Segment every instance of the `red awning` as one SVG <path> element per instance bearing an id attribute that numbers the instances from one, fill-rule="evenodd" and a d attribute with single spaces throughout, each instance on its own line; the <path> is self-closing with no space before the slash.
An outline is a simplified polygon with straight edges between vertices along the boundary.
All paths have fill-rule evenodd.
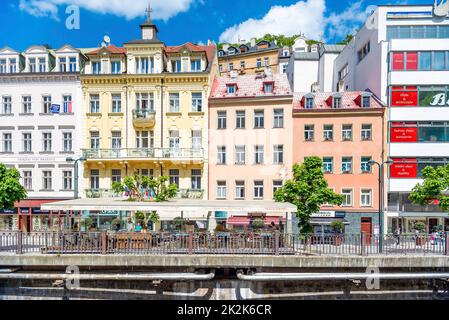
<path id="1" fill-rule="evenodd" d="M 39 199 L 25 199 L 15 204 L 15 207 L 18 208 L 40 208 L 42 204 L 58 202 L 59 201 L 69 200 L 67 199 L 51 199 L 53 200 L 45 199 L 47 200 Z"/>
<path id="2" fill-rule="evenodd" d="M 273 221 L 275 225 L 279 225 L 279 221 L 281 220 L 284 225 L 286 224 L 286 220 L 284 216 L 284 218 L 280 217 L 267 216 L 266 218 L 265 216 L 264 223 L 266 225 L 271 225 L 271 224 Z"/>
<path id="3" fill-rule="evenodd" d="M 227 224 L 236 225 L 249 225 L 250 223 L 250 218 L 246 216 L 232 216 L 228 218 L 227 223 Z"/>

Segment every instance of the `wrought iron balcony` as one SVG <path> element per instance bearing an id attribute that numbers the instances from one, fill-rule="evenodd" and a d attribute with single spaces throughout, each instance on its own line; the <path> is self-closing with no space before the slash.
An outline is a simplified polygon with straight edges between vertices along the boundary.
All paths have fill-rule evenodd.
<path id="1" fill-rule="evenodd" d="M 204 160 L 204 149 L 193 149 L 157 148 L 134 148 L 132 149 L 83 149 L 83 155 L 88 160 L 107 160 L 138 159 L 170 160 L 174 161 L 191 160 Z"/>
<path id="2" fill-rule="evenodd" d="M 114 193 L 112 189 L 85 189 L 86 198 L 126 198 L 128 193 L 118 194 Z M 179 189 L 176 198 L 179 199 L 203 199 L 204 194 L 204 190 L 181 189 Z"/>
<path id="3" fill-rule="evenodd" d="M 135 127 L 140 128 L 150 128 L 154 127 L 156 118 L 156 112 L 148 109 L 135 109 L 132 111 L 133 115 L 133 123 Z"/>

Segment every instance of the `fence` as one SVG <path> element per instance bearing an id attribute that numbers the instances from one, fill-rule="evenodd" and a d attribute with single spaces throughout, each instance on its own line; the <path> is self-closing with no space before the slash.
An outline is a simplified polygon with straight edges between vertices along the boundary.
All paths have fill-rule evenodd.
<path id="1" fill-rule="evenodd" d="M 326 235 L 308 235 L 282 234 L 278 232 L 266 233 L 122 233 L 92 232 L 87 233 L 79 232 L 40 232 L 26 233 L 19 232 L 0 232 L 0 252 L 14 254 L 38 253 L 47 254 L 121 254 L 134 255 L 195 254 L 292 255 L 380 255 L 449 255 L 449 233 L 438 235 L 402 235 L 398 237 L 387 235 L 381 238 L 379 236 L 364 234 Z"/>

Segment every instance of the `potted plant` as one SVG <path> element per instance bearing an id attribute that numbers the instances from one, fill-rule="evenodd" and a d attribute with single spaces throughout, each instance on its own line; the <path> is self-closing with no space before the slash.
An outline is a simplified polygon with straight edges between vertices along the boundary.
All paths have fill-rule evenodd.
<path id="1" fill-rule="evenodd" d="M 415 241 L 417 246 L 421 246 L 425 244 L 427 241 L 427 240 L 426 236 L 422 235 L 421 234 L 425 233 L 426 227 L 425 223 L 421 222 L 416 222 L 414 225 L 414 229 L 415 229 L 417 233 L 415 239 Z"/>
<path id="2" fill-rule="evenodd" d="M 263 227 L 265 226 L 264 222 L 261 218 L 257 218 L 252 221 L 252 226 L 255 232 L 260 232 Z"/>
<path id="3" fill-rule="evenodd" d="M 111 225 L 111 230 L 114 231 L 118 231 L 122 229 L 123 223 L 121 219 L 117 218 L 116 218 L 112 220 Z"/>
<path id="4" fill-rule="evenodd" d="M 92 218 L 88 217 L 87 217 L 83 219 L 82 219 L 81 223 L 82 231 L 89 231 L 93 224 L 93 222 Z"/>
<path id="5" fill-rule="evenodd" d="M 335 235 L 334 238 L 334 245 L 339 246 L 342 244 L 343 240 L 343 234 L 344 226 L 343 222 L 339 220 L 336 220 L 331 223 L 331 226 L 333 230 Z"/>

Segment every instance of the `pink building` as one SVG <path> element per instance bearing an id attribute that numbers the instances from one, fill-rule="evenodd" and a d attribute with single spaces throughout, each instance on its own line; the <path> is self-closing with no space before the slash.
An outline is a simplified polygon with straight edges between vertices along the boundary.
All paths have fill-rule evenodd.
<path id="1" fill-rule="evenodd" d="M 368 92 L 338 92 L 330 93 L 319 92 L 315 93 L 295 93 L 293 104 L 293 120 L 294 124 L 293 135 L 293 163 L 302 163 L 306 157 L 317 156 L 323 159 L 323 169 L 330 188 L 336 192 L 343 195 L 345 200 L 341 207 L 323 206 L 322 211 L 312 217 L 312 223 L 316 232 L 325 232 L 330 231 L 330 223 L 335 219 L 340 219 L 346 224 L 345 233 L 359 233 L 363 231 L 369 233 L 374 233 L 378 232 L 379 223 L 378 218 L 378 167 L 372 168 L 368 162 L 372 160 L 382 163 L 385 157 L 385 141 L 386 131 L 384 117 L 385 108 L 377 98 Z"/>
<path id="2" fill-rule="evenodd" d="M 215 79 L 209 100 L 210 116 L 209 127 L 209 200 L 272 200 L 274 191 L 283 185 L 283 182 L 291 177 L 291 171 L 293 155 L 292 150 L 292 130 L 293 126 L 292 111 L 292 93 L 286 76 L 278 74 L 272 75 L 268 73 L 260 75 L 245 75 L 239 76 L 235 74 Z M 248 217 L 228 217 L 228 224 L 237 224 L 242 225 L 248 222 Z M 271 221 L 268 217 L 265 222 Z"/>

